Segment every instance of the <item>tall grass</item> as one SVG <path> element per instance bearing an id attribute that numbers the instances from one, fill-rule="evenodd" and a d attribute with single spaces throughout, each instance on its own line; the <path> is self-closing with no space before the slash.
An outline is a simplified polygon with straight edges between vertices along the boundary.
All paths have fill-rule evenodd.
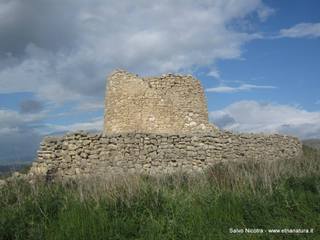
<path id="1" fill-rule="evenodd" d="M 258 161 L 223 163 L 214 166 L 202 174 L 187 175 L 183 173 L 156 177 L 132 175 L 122 176 L 107 176 L 103 179 L 99 178 L 79 179 L 73 182 L 31 185 L 22 181 L 12 182 L 0 190 L 0 239 L 7 239 L 320 239 L 320 153 L 305 147 L 303 156 L 297 159 L 266 162 L 262 160 Z M 314 228 L 314 234 L 229 234 L 229 228 L 261 228 L 265 229 L 300 228 Z"/>

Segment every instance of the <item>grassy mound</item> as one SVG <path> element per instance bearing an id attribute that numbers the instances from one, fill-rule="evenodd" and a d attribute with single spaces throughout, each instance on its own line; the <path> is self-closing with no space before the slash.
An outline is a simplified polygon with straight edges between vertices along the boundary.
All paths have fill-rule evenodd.
<path id="1" fill-rule="evenodd" d="M 0 239 L 134 239 L 320 239 L 320 153 L 305 147 L 303 158 L 270 162 L 260 162 L 248 161 L 244 163 L 227 163 L 216 165 L 203 174 L 190 176 L 178 174 L 159 177 L 137 176 L 120 176 L 103 179 L 88 179 L 66 184 L 44 184 L 30 185 L 20 181 L 11 183 L 0 190 Z M 274 229 L 313 229 L 313 233 L 269 233 Z M 264 233 L 248 233 L 261 228 Z"/>

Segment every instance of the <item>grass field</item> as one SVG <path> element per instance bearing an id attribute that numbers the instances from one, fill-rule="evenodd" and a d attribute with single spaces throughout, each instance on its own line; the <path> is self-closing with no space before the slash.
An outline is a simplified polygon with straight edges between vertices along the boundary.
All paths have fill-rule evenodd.
<path id="1" fill-rule="evenodd" d="M 320 239 L 320 153 L 305 146 L 303 157 L 293 160 L 286 160 L 270 162 L 258 162 L 248 161 L 244 163 L 227 163 L 216 165 L 203 174 L 188 176 L 182 173 L 163 177 L 131 176 L 121 176 L 102 179 L 88 179 L 66 184 L 44 184 L 30 185 L 21 181 L 11 183 L 0 190 L 0 239 L 89 239 L 197 239 Z M 266 233 L 273 229 L 309 229 L 313 229 L 313 233 Z M 253 229 L 262 229 L 265 233 L 230 233 L 245 231 L 259 231 Z"/>

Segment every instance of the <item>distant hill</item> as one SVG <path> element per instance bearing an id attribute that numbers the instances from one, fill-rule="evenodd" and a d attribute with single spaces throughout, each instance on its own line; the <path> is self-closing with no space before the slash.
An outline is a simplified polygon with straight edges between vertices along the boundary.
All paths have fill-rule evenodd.
<path id="1" fill-rule="evenodd" d="M 29 156 L 25 156 L 21 158 L 17 159 L 12 157 L 10 158 L 1 158 L 0 156 L 0 167 L 6 166 L 10 166 L 21 165 L 30 164 L 35 160 L 36 156 L 35 155 L 31 155 Z"/>
<path id="2" fill-rule="evenodd" d="M 0 178 L 8 176 L 12 173 L 16 171 L 23 173 L 26 173 L 29 169 L 31 167 L 31 163 L 25 163 L 21 164 L 16 164 L 0 165 Z"/>
<path id="3" fill-rule="evenodd" d="M 303 144 L 310 147 L 320 150 L 320 139 L 310 139 L 306 140 L 303 140 Z"/>

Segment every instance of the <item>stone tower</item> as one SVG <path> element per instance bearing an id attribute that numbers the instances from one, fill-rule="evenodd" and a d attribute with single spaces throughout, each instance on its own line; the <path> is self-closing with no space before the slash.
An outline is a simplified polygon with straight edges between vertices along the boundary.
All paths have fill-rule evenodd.
<path id="1" fill-rule="evenodd" d="M 218 130 L 212 125 L 208 123 L 208 114 L 205 95 L 202 87 L 200 81 L 190 76 L 185 76 L 169 74 L 158 77 L 149 77 L 143 78 L 122 70 L 117 70 L 108 77 L 105 105 L 104 133 L 108 134 L 137 132 L 142 133 L 177 134 L 184 134 L 200 132 L 210 132 Z"/>
<path id="2" fill-rule="evenodd" d="M 302 155 L 302 144 L 297 138 L 279 135 L 245 134 L 235 134 L 225 131 L 220 131 L 208 122 L 208 114 L 204 92 L 199 81 L 193 77 L 168 74 L 161 77 L 154 77 L 142 78 L 124 71 L 117 71 L 109 76 L 106 98 L 106 106 L 104 128 L 104 134 L 92 134 L 81 132 L 68 134 L 61 137 L 48 137 L 41 143 L 37 158 L 29 173 L 30 178 L 37 177 L 42 177 L 47 180 L 60 180 L 76 179 L 80 176 L 87 177 L 102 177 L 118 174 L 125 176 L 129 173 L 158 174 L 180 172 L 197 172 L 221 162 L 254 160 L 273 161 L 283 159 L 292 159 Z"/>

